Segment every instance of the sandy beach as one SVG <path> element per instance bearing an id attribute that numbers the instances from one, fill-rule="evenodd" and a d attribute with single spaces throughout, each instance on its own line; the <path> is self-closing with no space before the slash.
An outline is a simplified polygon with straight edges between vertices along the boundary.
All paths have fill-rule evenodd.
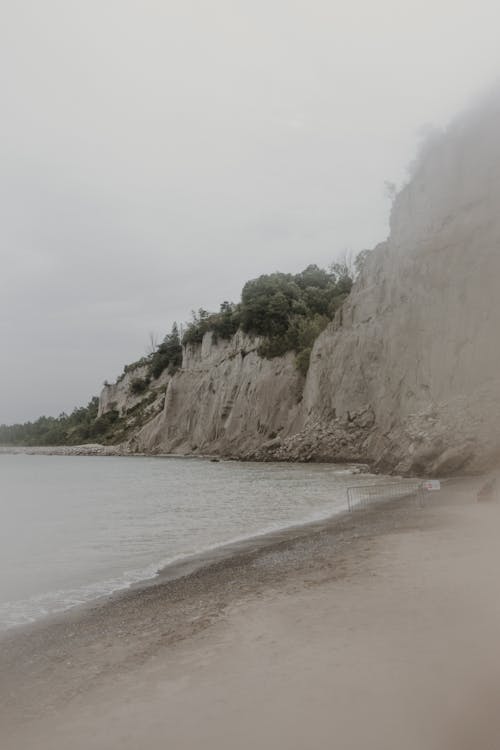
<path id="1" fill-rule="evenodd" d="M 401 500 L 250 544 L 226 557 L 173 580 L 161 579 L 85 608 L 5 634 L 0 640 L 0 745 L 3 750 L 173 748 L 177 750 L 271 748 L 294 750 L 327 748 L 397 750 L 498 748 L 500 735 L 497 701 L 500 688 L 500 604 L 498 582 L 500 510 L 496 504 L 475 502 L 480 478 L 449 481 L 439 493 L 429 493 L 425 507 Z"/>

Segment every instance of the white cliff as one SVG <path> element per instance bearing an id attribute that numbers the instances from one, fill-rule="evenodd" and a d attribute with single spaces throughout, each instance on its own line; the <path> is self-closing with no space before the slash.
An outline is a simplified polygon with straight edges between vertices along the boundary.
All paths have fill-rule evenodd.
<path id="1" fill-rule="evenodd" d="M 494 99 L 466 117 L 459 119 L 428 147 L 408 185 L 398 195 L 392 209 L 390 237 L 373 251 L 340 314 L 315 342 L 306 384 L 295 368 L 294 354 L 266 361 L 257 355 L 257 342 L 239 332 L 231 341 L 213 342 L 210 332 L 204 336 L 203 344 L 185 349 L 182 369 L 168 380 L 163 411 L 132 437 L 130 448 L 155 452 L 212 453 L 242 457 L 311 460 L 364 460 L 386 470 L 409 473 L 439 474 L 483 468 L 500 458 L 500 195 L 500 99 Z"/>
<path id="2" fill-rule="evenodd" d="M 149 369 L 147 364 L 142 364 L 127 368 L 120 378 L 114 383 L 105 385 L 100 395 L 98 410 L 98 418 L 110 412 L 116 412 L 121 421 L 116 423 L 118 428 L 126 433 L 135 433 L 147 422 L 157 415 L 163 408 L 165 390 L 169 380 L 169 375 L 167 369 L 156 379 L 149 377 Z M 141 383 L 143 389 L 138 392 L 134 387 L 134 383 Z"/>
<path id="3" fill-rule="evenodd" d="M 316 340 L 304 396 L 304 417 L 306 425 L 331 423 L 334 414 L 338 424 L 346 424 L 350 415 L 369 407 L 374 419 L 360 446 L 360 452 L 379 466 L 406 472 L 443 473 L 492 465 L 500 455 L 500 348 L 498 344 L 500 317 L 500 100 L 496 99 L 456 123 L 429 147 L 409 184 L 401 191 L 393 207 L 389 240 L 374 251 L 342 312 L 342 324 L 333 324 Z"/>
<path id="4" fill-rule="evenodd" d="M 243 456 L 283 434 L 291 434 L 299 410 L 303 381 L 295 366 L 294 353 L 270 360 L 264 359 L 257 354 L 258 340 L 238 332 L 231 340 L 214 342 L 209 331 L 204 337 L 202 345 L 189 345 L 184 349 L 182 369 L 170 379 L 166 391 L 163 412 L 141 430 L 131 443 L 137 449 L 157 452 L 198 453 L 221 453 L 226 455 Z"/>

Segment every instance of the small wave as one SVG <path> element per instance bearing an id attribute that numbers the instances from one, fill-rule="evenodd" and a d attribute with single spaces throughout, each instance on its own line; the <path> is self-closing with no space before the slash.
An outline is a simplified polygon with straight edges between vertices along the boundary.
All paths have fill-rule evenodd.
<path id="1" fill-rule="evenodd" d="M 339 505 L 335 508 L 326 509 L 312 513 L 305 519 L 292 524 L 273 523 L 252 534 L 236 536 L 222 542 L 207 546 L 189 554 L 181 554 L 155 562 L 143 568 L 127 571 L 117 577 L 71 589 L 63 589 L 36 595 L 23 600 L 6 602 L 0 605 L 0 631 L 33 623 L 45 617 L 61 613 L 78 606 L 84 605 L 126 589 L 136 584 L 145 584 L 161 574 L 166 574 L 168 570 L 184 564 L 194 566 L 208 564 L 218 554 L 224 556 L 225 552 L 232 553 L 238 545 L 244 543 L 261 542 L 276 533 L 303 527 L 324 521 L 342 512 L 345 508 Z"/>
<path id="2" fill-rule="evenodd" d="M 186 471 L 186 463 L 167 465 L 152 458 L 154 470 L 145 472 L 141 463 L 120 459 L 119 473 L 112 462 L 103 466 L 99 477 L 106 492 L 97 492 L 79 463 L 70 469 L 69 476 L 82 488 L 72 507 L 84 518 L 93 510 L 102 514 L 103 534 L 96 540 L 86 529 L 76 538 L 84 552 L 90 550 L 103 565 L 118 565 L 119 573 L 102 574 L 102 580 L 82 585 L 69 574 L 59 578 L 59 588 L 20 600 L 0 602 L 0 630 L 27 624 L 106 597 L 135 585 L 146 585 L 160 573 L 163 579 L 185 575 L 192 570 L 233 554 L 254 544 L 267 544 L 266 536 L 284 533 L 322 522 L 346 509 L 345 488 L 351 483 L 362 484 L 376 479 L 364 471 L 367 467 L 356 464 L 301 469 L 296 467 L 288 474 L 283 464 L 273 468 L 241 465 L 227 467 L 212 480 L 207 501 L 206 464 L 191 464 Z M 52 464 L 46 470 L 44 502 L 50 507 L 52 493 L 65 498 L 67 474 L 54 473 Z M 25 488 L 27 507 L 38 513 L 40 498 L 34 495 L 31 507 L 32 484 Z M 151 563 L 127 562 L 128 550 L 133 561 L 136 549 L 142 560 L 150 554 Z M 22 486 L 17 468 L 12 474 L 13 487 Z M 175 501 L 162 504 L 167 487 Z M 256 495 L 261 498 L 256 510 L 248 511 Z M 225 527 L 218 524 L 228 509 L 230 513 Z M 50 559 L 51 565 L 64 564 L 65 557 Z M 277 511 L 272 511 L 274 499 L 284 499 Z M 237 533 L 253 523 L 257 527 L 251 532 Z M 69 558 L 74 552 L 71 544 L 64 552 Z M 41 468 L 33 465 L 31 469 L 33 478 Z M 163 544 L 172 545 L 167 558 Z M 186 519 L 177 517 L 177 509 L 181 509 Z M 110 550 L 99 558 L 99 549 Z M 121 502 L 113 502 L 118 495 Z"/>

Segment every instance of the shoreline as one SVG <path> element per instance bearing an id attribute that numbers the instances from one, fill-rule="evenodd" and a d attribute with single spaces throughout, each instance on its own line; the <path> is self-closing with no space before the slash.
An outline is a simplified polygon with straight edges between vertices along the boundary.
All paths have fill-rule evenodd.
<path id="1" fill-rule="evenodd" d="M 352 513 L 345 512 L 328 519 L 272 534 L 271 538 L 249 539 L 241 550 L 228 549 L 220 558 L 190 570 L 178 570 L 176 576 L 159 576 L 104 598 L 30 624 L 7 630 L 0 634 L 0 693 L 4 696 L 0 708 L 0 726 L 15 730 L 33 721 L 50 719 L 55 705 L 60 711 L 77 696 L 92 690 L 98 685 L 104 689 L 146 664 L 154 655 L 191 639 L 217 623 L 235 606 L 295 587 L 305 577 L 324 577 L 325 573 L 339 580 L 349 576 L 349 566 L 358 567 L 366 552 L 366 545 L 376 547 L 378 538 L 413 528 L 425 529 L 435 523 L 434 509 L 429 507 L 422 509 L 404 500 L 392 500 Z"/>
<path id="2" fill-rule="evenodd" d="M 147 458 L 195 460 L 204 460 L 216 462 L 230 462 L 275 464 L 298 464 L 305 463 L 335 465 L 350 465 L 358 469 L 352 473 L 372 473 L 372 465 L 366 461 L 355 461 L 341 459 L 335 460 L 312 460 L 307 457 L 302 458 L 279 458 L 273 457 L 269 459 L 259 458 L 258 459 L 226 454 L 178 453 L 147 453 L 127 450 L 119 445 L 86 444 L 71 446 L 0 446 L 0 455 L 33 455 L 56 456 L 70 456 Z"/>
<path id="3" fill-rule="evenodd" d="M 281 540 L 305 535 L 328 524 L 347 508 L 344 485 L 381 481 L 376 477 L 358 476 L 363 467 L 342 465 L 333 465 L 320 471 L 333 479 L 335 488 L 338 474 L 345 475 L 339 478 L 340 493 L 336 488 L 330 497 L 328 483 L 325 487 L 321 503 L 306 503 L 290 513 L 276 516 L 266 513 L 247 530 L 240 524 L 225 534 L 215 533 L 196 542 L 186 544 L 178 550 L 172 544 L 166 548 L 155 546 L 153 555 L 147 553 L 138 561 L 124 559 L 121 569 L 115 567 L 107 574 L 107 568 L 98 576 L 91 577 L 73 585 L 68 576 L 57 586 L 48 586 L 36 593 L 22 597 L 15 587 L 6 588 L 0 609 L 0 634 L 45 621 L 49 618 L 96 603 L 130 589 L 144 588 L 167 580 L 184 576 L 188 573 L 216 562 L 240 554 L 248 549 L 260 549 Z M 224 478 L 231 465 L 222 463 L 211 471 L 224 482 Z M 30 459 L 23 459 L 16 470 L 22 472 Z M 35 460 L 35 468 L 47 460 L 43 458 Z M 90 462 L 85 462 L 84 473 L 91 470 Z M 299 467 L 291 468 L 284 470 L 287 476 Z M 198 467 L 204 477 L 205 471 L 201 467 L 208 464 L 199 463 Z M 121 472 L 119 462 L 114 462 L 116 472 Z M 143 459 L 148 466 L 153 464 L 149 457 Z M 68 561 L 71 561 L 71 549 L 68 549 Z M 316 470 L 313 466 L 308 472 L 315 474 Z M 63 461 L 57 464 L 63 470 Z M 165 465 L 165 470 L 169 475 L 169 467 Z M 15 458 L 12 466 L 18 466 Z M 7 590 L 10 597 L 5 596 Z"/>
<path id="4" fill-rule="evenodd" d="M 0 643 L 4 635 L 14 635 L 24 629 L 42 627 L 60 619 L 71 613 L 76 615 L 96 606 L 105 606 L 115 598 L 133 591 L 138 592 L 155 586 L 172 582 L 189 576 L 217 564 L 227 562 L 249 553 L 258 553 L 283 542 L 291 542 L 328 528 L 336 521 L 350 514 L 346 508 L 335 513 L 331 513 L 322 518 L 318 518 L 269 530 L 249 536 L 244 536 L 220 543 L 199 552 L 180 556 L 158 567 L 156 572 L 133 581 L 124 583 L 108 593 L 103 593 L 87 601 L 57 610 L 32 620 L 0 628 Z"/>
<path id="5" fill-rule="evenodd" d="M 226 563 L 248 554 L 259 554 L 284 543 L 291 544 L 319 533 L 330 531 L 345 524 L 350 525 L 360 511 L 350 511 L 346 503 L 345 507 L 336 511 L 313 517 L 297 523 L 269 528 L 248 536 L 241 536 L 221 542 L 195 553 L 175 557 L 163 564 L 159 564 L 155 571 L 122 583 L 87 600 L 53 611 L 30 620 L 13 624 L 0 629 L 0 644 L 3 635 L 14 634 L 26 628 L 42 626 L 72 613 L 77 614 L 95 606 L 105 606 L 114 599 L 133 591 L 139 591 L 187 577 L 219 563 Z M 386 506 L 392 501 L 383 499 L 373 502 L 371 511 Z M 353 478 L 359 472 L 353 471 Z M 100 582 L 95 582 L 94 586 L 99 586 Z M 412 497 L 410 503 L 415 502 Z"/>
<path id="6" fill-rule="evenodd" d="M 138 747 L 221 750 L 253 750 L 256 746 L 288 750 L 325 750 L 334 735 L 339 749 L 371 746 L 378 750 L 469 750 L 482 742 L 461 743 L 467 731 L 489 729 L 491 717 L 479 720 L 484 692 L 500 683 L 500 655 L 496 646 L 500 612 L 496 606 L 500 509 L 495 503 L 476 503 L 477 478 L 452 479 L 440 493 L 430 493 L 424 508 L 400 498 L 274 535 L 193 570 L 125 590 L 109 598 L 0 635 L 0 743 L 5 750 L 134 750 Z"/>

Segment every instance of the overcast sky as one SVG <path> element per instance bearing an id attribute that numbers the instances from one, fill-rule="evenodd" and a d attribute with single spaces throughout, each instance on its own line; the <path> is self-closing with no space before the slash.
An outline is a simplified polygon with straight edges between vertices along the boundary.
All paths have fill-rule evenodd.
<path id="1" fill-rule="evenodd" d="M 297 272 L 310 263 L 327 265 L 347 249 L 357 252 L 387 237 L 389 205 L 383 181 L 403 182 L 423 125 L 443 126 L 500 75 L 500 5 L 496 2 L 377 0 L 177 0 L 5 0 L 0 5 L 0 80 L 2 109 L 0 123 L 0 337 L 0 424 L 71 410 L 99 392 L 104 379 L 113 380 L 127 363 L 144 354 L 150 330 L 163 337 L 174 320 L 185 321 L 193 308 L 217 309 L 223 299 L 237 300 L 245 280 L 275 270 Z"/>

